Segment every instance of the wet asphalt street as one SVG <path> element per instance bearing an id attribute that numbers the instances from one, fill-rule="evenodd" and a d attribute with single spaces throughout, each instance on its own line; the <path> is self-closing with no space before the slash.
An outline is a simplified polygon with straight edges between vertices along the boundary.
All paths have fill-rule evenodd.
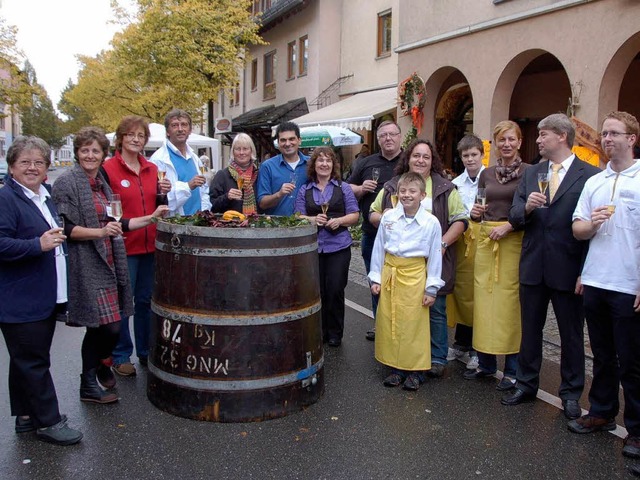
<path id="1" fill-rule="evenodd" d="M 228 424 L 192 421 L 160 411 L 149 402 L 146 393 L 146 369 L 138 365 L 138 376 L 118 379 L 119 402 L 112 405 L 83 404 L 79 401 L 80 345 L 84 331 L 58 324 L 52 349 L 52 370 L 62 412 L 68 414 L 69 424 L 85 433 L 81 444 L 62 448 L 38 441 L 33 433 L 15 435 L 9 408 L 7 383 L 8 357 L 3 338 L 0 342 L 0 479 L 350 479 L 607 479 L 632 478 L 626 468 L 634 462 L 620 455 L 625 431 L 578 435 L 569 432 L 556 395 L 559 383 L 558 352 L 552 324 L 547 331 L 541 390 L 538 401 L 514 407 L 502 407 L 494 378 L 471 382 L 461 378 L 466 366 L 456 361 L 450 362 L 443 379 L 430 379 L 415 393 L 381 386 L 387 371 L 373 359 L 373 344 L 363 338 L 373 321 L 364 313 L 371 307 L 358 250 L 354 249 L 351 274 L 347 292 L 346 333 L 341 348 L 325 347 L 325 393 L 317 403 L 300 412 L 265 422 Z M 587 408 L 586 391 L 580 405 Z"/>

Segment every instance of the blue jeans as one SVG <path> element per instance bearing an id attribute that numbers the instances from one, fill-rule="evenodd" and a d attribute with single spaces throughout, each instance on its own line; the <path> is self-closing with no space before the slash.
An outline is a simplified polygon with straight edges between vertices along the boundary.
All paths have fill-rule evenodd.
<path id="1" fill-rule="evenodd" d="M 497 356 L 493 354 L 489 354 L 478 352 L 479 368 L 482 372 L 495 373 L 497 370 Z M 518 353 L 505 355 L 505 366 L 503 372 L 505 376 L 515 379 L 518 365 Z"/>
<path id="2" fill-rule="evenodd" d="M 154 253 L 149 254 L 131 255 L 127 256 L 128 266 L 134 301 L 134 331 L 135 345 L 138 358 L 148 356 L 150 335 L 150 307 L 154 278 Z M 133 345 L 129 325 L 129 318 L 121 316 L 122 323 L 118 342 L 112 353 L 113 363 L 117 365 L 129 362 L 133 351 Z"/>
<path id="3" fill-rule="evenodd" d="M 361 251 L 365 266 L 367 275 L 369 274 L 371 265 L 371 260 L 372 252 L 375 240 L 375 234 L 371 235 L 363 232 L 361 240 Z M 372 300 L 372 309 L 374 317 L 375 318 L 379 298 L 380 297 L 372 294 L 371 298 Z"/>
<path id="4" fill-rule="evenodd" d="M 445 365 L 449 362 L 447 360 L 448 348 L 448 331 L 446 311 L 446 295 L 438 295 L 435 302 L 429 309 L 430 319 L 431 353 L 431 362 Z"/>

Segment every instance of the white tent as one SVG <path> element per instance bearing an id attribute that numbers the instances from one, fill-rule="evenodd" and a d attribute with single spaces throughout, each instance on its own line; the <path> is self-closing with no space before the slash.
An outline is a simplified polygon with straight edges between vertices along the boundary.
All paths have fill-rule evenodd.
<path id="1" fill-rule="evenodd" d="M 200 148 L 209 148 L 211 153 L 211 167 L 217 171 L 222 168 L 221 159 L 221 145 L 219 140 L 204 136 L 192 133 L 187 141 L 188 145 L 192 147 L 196 152 Z M 150 123 L 149 127 L 151 135 L 148 142 L 145 147 L 145 150 L 156 150 L 162 146 L 166 138 L 166 131 L 164 125 L 156 123 Z M 115 132 L 106 134 L 113 146 L 115 139 Z"/>

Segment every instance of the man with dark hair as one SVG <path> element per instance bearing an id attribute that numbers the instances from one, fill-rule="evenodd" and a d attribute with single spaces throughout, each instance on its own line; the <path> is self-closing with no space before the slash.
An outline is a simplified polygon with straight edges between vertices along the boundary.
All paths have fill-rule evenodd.
<path id="1" fill-rule="evenodd" d="M 546 321 L 549 302 L 553 305 L 561 341 L 561 382 L 559 390 L 566 418 L 573 419 L 582 415 L 578 402 L 584 387 L 585 374 L 584 363 L 584 313 L 582 305 L 580 272 L 589 243 L 575 239 L 572 230 L 572 217 L 579 197 L 588 179 L 600 171 L 576 157 L 571 150 L 575 136 L 574 125 L 565 114 L 552 114 L 540 121 L 537 142 L 540 154 L 545 160 L 526 170 L 515 194 L 509 217 L 510 223 L 517 229 L 524 229 L 519 271 L 522 333 L 515 387 L 501 399 L 502 405 L 515 405 L 535 399 L 538 388 L 542 357 L 543 329 Z M 545 188 L 544 180 L 549 182 L 548 192 Z"/>
<path id="2" fill-rule="evenodd" d="M 601 145 L 609 160 L 605 170 L 590 178 L 585 185 L 573 215 L 573 232 L 577 239 L 590 240 L 589 249 L 582 272 L 582 281 L 584 285 L 584 305 L 593 357 L 593 379 L 589 395 L 590 406 L 589 413 L 568 423 L 569 431 L 582 434 L 616 429 L 616 419 L 620 406 L 619 389 L 622 384 L 624 399 L 624 423 L 628 433 L 622 452 L 625 456 L 640 458 L 640 384 L 638 377 L 640 366 L 640 244 L 640 162 L 634 158 L 633 149 L 639 138 L 640 127 L 636 118 L 630 113 L 615 111 L 606 116 L 602 125 Z"/>
<path id="3" fill-rule="evenodd" d="M 164 172 L 172 187 L 167 195 L 170 215 L 190 215 L 200 211 L 211 210 L 211 205 L 209 195 L 209 189 L 205 176 L 200 174 L 201 161 L 196 153 L 187 143 L 192 130 L 192 119 L 188 112 L 178 109 L 173 109 L 166 116 L 164 121 L 167 138 L 163 146 L 154 153 L 149 160 L 157 166 L 159 171 Z"/>
<path id="4" fill-rule="evenodd" d="M 309 157 L 299 152 L 301 142 L 299 126 L 292 122 L 284 122 L 277 126 L 276 135 L 280 154 L 263 162 L 259 171 L 257 185 L 257 197 L 258 205 L 265 214 L 287 216 L 294 214 L 295 199 L 300 187 L 307 182 L 307 162 Z"/>
<path id="5" fill-rule="evenodd" d="M 395 175 L 394 171 L 401 153 L 401 129 L 395 121 L 384 121 L 379 126 L 376 133 L 377 140 L 380 147 L 380 152 L 358 160 L 351 174 L 347 180 L 359 200 L 360 210 L 363 215 L 361 249 L 367 274 L 370 272 L 371 255 L 377 231 L 377 228 L 370 223 L 369 218 L 370 207 L 383 185 Z M 372 296 L 372 306 L 374 317 L 377 307 L 377 296 Z M 375 330 L 373 329 L 367 332 L 366 338 L 373 341 L 375 337 Z"/>

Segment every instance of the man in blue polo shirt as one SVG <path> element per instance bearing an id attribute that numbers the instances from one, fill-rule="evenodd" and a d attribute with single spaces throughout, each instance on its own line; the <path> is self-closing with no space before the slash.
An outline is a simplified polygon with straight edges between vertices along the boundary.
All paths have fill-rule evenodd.
<path id="1" fill-rule="evenodd" d="M 300 187 L 308 181 L 306 172 L 308 157 L 298 151 L 301 143 L 300 132 L 298 125 L 292 122 L 284 122 L 277 127 L 276 134 L 280 154 L 263 162 L 259 170 L 257 186 L 257 200 L 260 208 L 265 214 L 288 216 L 294 213 L 295 198 Z"/>

